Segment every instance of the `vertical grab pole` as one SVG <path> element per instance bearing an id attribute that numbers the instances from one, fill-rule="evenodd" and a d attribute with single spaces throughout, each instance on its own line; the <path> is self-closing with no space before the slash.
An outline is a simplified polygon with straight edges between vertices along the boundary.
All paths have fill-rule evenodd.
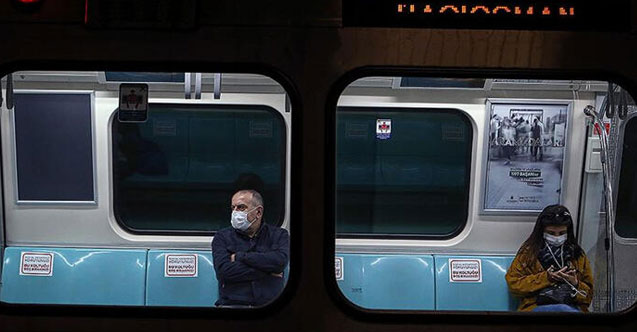
<path id="1" fill-rule="evenodd" d="M 184 85 L 185 99 L 191 99 L 191 73 L 185 73 L 184 78 Z"/>
<path id="2" fill-rule="evenodd" d="M 196 73 L 195 76 L 195 99 L 201 99 L 202 85 L 202 73 Z"/>
<path id="3" fill-rule="evenodd" d="M 584 110 L 585 114 L 593 119 L 593 123 L 598 125 L 600 129 L 598 133 L 600 139 L 602 171 L 604 184 L 604 195 L 606 210 L 606 230 L 605 247 L 607 254 L 607 280 L 608 304 L 608 312 L 615 312 L 614 259 L 614 245 L 613 241 L 614 223 L 614 205 L 613 201 L 612 180 L 610 170 L 610 164 L 608 156 L 608 136 L 603 122 L 595 111 L 593 106 L 589 105 Z M 609 107 L 614 107 L 614 105 L 609 105 Z"/>
<path id="4" fill-rule="evenodd" d="M 221 88 L 222 74 L 220 73 L 215 73 L 214 76 L 213 96 L 214 99 L 220 99 L 221 93 Z"/>

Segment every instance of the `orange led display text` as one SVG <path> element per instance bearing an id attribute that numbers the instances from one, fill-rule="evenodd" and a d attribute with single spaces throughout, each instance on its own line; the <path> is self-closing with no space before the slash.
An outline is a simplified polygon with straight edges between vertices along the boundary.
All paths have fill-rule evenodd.
<path id="1" fill-rule="evenodd" d="M 631 14 L 637 6 L 633 0 L 594 1 L 573 0 L 341 0 L 343 5 L 343 26 L 373 27 L 438 28 L 469 29 L 505 29 L 575 31 L 631 31 Z"/>
<path id="2" fill-rule="evenodd" d="M 564 16 L 576 16 L 576 8 L 573 6 L 518 6 L 492 5 L 476 5 L 454 4 L 437 5 L 427 4 L 406 3 L 398 3 L 396 8 L 396 13 L 414 14 L 418 13 L 427 14 L 466 15 L 487 15 L 491 16 L 500 15 L 527 16 L 532 16 L 536 15 L 545 16 L 551 16 L 555 15 Z"/>

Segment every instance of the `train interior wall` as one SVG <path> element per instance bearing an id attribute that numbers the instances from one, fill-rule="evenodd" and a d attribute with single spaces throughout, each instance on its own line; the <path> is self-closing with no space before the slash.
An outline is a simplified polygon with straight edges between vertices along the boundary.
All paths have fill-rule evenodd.
<path id="1" fill-rule="evenodd" d="M 579 227 L 582 245 L 595 263 L 596 275 L 600 281 L 599 289 L 603 289 L 604 256 L 598 244 L 600 219 L 597 212 L 601 199 L 600 175 L 583 173 L 587 135 L 587 120 L 581 110 L 587 105 L 599 105 L 601 93 L 582 86 L 582 91 L 570 87 L 559 90 L 534 86 L 493 89 L 392 89 L 392 77 L 366 79 L 347 88 L 339 99 L 338 106 L 376 107 L 449 108 L 460 110 L 470 120 L 473 131 L 469 204 L 469 216 L 461 232 L 452 238 L 444 240 L 336 238 L 336 257 L 342 259 L 344 276 L 338 283 L 345 296 L 358 306 L 373 309 L 458 310 L 514 310 L 517 302 L 508 293 L 503 276 L 513 256 L 532 228 L 535 217 L 527 215 L 484 215 L 480 210 L 487 118 L 485 108 L 488 100 L 507 99 L 530 100 L 557 100 L 572 103 L 568 132 L 568 153 L 564 170 L 563 204 L 570 208 Z M 97 201 L 95 206 L 59 207 L 47 205 L 31 206 L 17 203 L 12 113 L 3 106 L 2 119 L 3 169 L 5 176 L 4 187 L 6 246 L 3 300 L 16 303 L 52 303 L 210 306 L 213 302 L 215 288 L 208 249 L 211 238 L 204 236 L 173 236 L 137 235 L 126 232 L 115 220 L 112 205 L 112 142 L 110 126 L 117 103 L 116 92 L 94 83 L 27 82 L 17 81 L 17 90 L 86 90 L 95 92 L 94 116 Z M 58 279 L 63 284 L 73 283 L 90 278 L 106 264 L 128 266 L 131 289 L 119 298 L 108 290 L 116 285 L 107 276 L 104 294 L 86 298 L 77 295 L 81 290 L 70 290 L 62 297 L 53 290 L 61 288 L 61 284 L 39 285 L 47 291 L 23 294 L 15 291 L 28 286 L 16 271 L 21 251 L 35 250 L 53 252 L 70 269 Z M 173 252 L 198 255 L 202 261 L 199 282 L 176 281 L 173 286 L 158 284 L 163 278 L 153 276 L 162 272 L 161 258 Z M 228 104 L 264 104 L 273 107 L 284 116 L 288 134 L 291 129 L 291 115 L 286 110 L 286 95 L 270 85 L 257 92 L 243 92 L 239 84 L 214 102 Z M 447 281 L 448 264 L 451 259 L 482 259 L 484 268 L 484 282 L 479 286 L 453 285 Z M 178 97 L 179 93 L 162 91 L 152 94 L 150 102 L 197 103 L 210 103 L 213 99 L 211 94 L 204 92 L 203 101 L 188 101 Z M 617 273 L 619 287 L 629 297 L 633 284 L 629 268 Z M 95 266 L 83 272 L 73 272 L 77 263 L 97 259 Z M 288 140 L 286 207 L 289 205 L 290 144 Z M 467 292 L 481 294 L 476 302 L 467 302 L 462 295 Z M 630 243 L 617 260 L 630 259 Z M 494 302 L 485 301 L 490 294 L 498 294 Z M 399 285 L 417 285 L 417 292 Z M 282 227 L 290 225 L 288 211 Z M 396 301 L 401 291 L 408 300 Z M 403 277 L 399 283 L 389 277 L 397 275 Z M 185 286 L 190 293 L 177 294 Z M 201 295 L 194 297 L 184 296 L 191 293 Z M 631 297 L 624 301 L 630 306 Z"/>

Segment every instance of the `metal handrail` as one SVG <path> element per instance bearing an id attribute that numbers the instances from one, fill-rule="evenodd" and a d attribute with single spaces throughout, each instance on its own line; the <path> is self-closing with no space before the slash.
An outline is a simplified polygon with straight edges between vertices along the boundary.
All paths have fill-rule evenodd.
<path id="1" fill-rule="evenodd" d="M 606 205 L 606 230 L 605 247 L 607 254 L 607 280 L 608 304 L 608 312 L 615 312 L 614 257 L 614 252 L 613 235 L 615 218 L 614 209 L 612 183 L 612 176 L 610 168 L 610 163 L 608 151 L 608 135 L 606 132 L 604 124 L 600 117 L 603 113 L 597 114 L 593 106 L 589 105 L 584 108 L 584 113 L 592 119 L 594 123 L 599 126 L 598 134 L 600 139 L 602 171 L 604 184 L 604 197 Z"/>

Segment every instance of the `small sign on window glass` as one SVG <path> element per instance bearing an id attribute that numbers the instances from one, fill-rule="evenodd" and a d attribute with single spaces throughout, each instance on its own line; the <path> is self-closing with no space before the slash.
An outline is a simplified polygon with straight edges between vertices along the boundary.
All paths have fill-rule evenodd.
<path id="1" fill-rule="evenodd" d="M 382 140 L 391 139 L 392 123 L 391 119 L 377 119 L 376 128 L 376 137 Z"/>
<path id="2" fill-rule="evenodd" d="M 147 120 L 148 102 L 148 84 L 120 84 L 119 101 L 119 105 L 118 120 L 121 122 L 144 122 Z"/>

